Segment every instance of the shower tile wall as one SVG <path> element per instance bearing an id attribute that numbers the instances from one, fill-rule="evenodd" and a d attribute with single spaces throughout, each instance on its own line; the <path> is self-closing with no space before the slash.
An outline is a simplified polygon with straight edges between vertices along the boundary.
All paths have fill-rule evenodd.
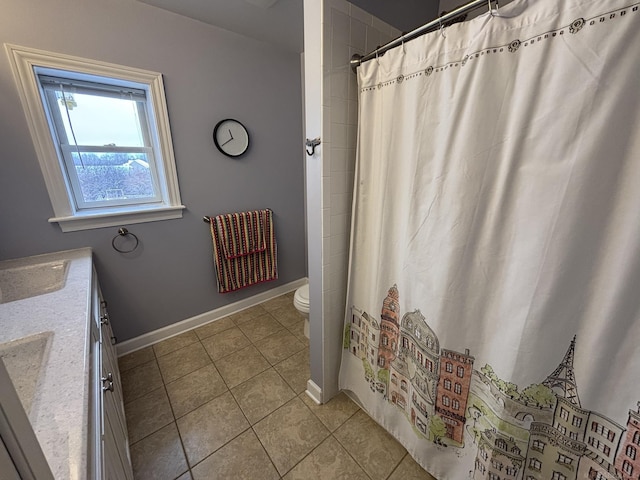
<path id="1" fill-rule="evenodd" d="M 325 0 L 323 4 L 322 57 L 323 84 L 322 117 L 322 224 L 323 240 L 322 258 L 324 333 L 325 341 L 335 342 L 335 351 L 325 351 L 325 367 L 336 375 L 339 367 L 342 331 L 346 294 L 351 206 L 355 166 L 357 130 L 357 76 L 350 70 L 349 61 L 354 53 L 365 54 L 399 36 L 401 32 L 344 0 Z M 334 395 L 325 382 L 326 396 Z"/>

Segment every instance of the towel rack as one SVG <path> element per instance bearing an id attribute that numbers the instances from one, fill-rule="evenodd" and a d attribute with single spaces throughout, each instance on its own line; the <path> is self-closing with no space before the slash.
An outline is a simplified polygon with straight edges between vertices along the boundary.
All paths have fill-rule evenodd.
<path id="1" fill-rule="evenodd" d="M 210 223 L 211 219 L 211 217 L 207 216 L 203 216 L 203 222 L 208 223 Z M 266 208 L 266 210 L 273 212 L 273 210 L 269 208 Z"/>

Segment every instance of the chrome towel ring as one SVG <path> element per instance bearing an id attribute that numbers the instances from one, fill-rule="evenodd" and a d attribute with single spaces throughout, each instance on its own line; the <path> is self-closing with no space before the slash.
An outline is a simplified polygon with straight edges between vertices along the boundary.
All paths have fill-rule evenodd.
<path id="1" fill-rule="evenodd" d="M 134 234 L 128 231 L 125 227 L 118 228 L 118 234 L 112 240 L 112 246 L 117 252 L 122 253 L 130 253 L 134 251 L 139 246 L 139 241 L 138 237 Z M 128 249 L 121 249 L 116 246 L 116 240 L 121 237 L 125 237 L 130 236 L 136 241 L 132 248 Z"/>

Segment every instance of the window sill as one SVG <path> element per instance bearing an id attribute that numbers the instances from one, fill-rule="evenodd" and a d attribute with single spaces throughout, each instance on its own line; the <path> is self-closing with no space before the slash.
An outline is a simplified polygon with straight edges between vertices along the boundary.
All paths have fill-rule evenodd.
<path id="1" fill-rule="evenodd" d="M 69 232 L 99 228 L 107 227 L 120 226 L 124 224 L 133 224 L 182 218 L 182 210 L 186 208 L 183 204 L 176 206 L 168 206 L 148 208 L 137 208 L 133 210 L 114 209 L 97 213 L 77 214 L 73 216 L 59 217 L 54 217 L 47 220 L 51 223 L 58 223 L 63 232 Z"/>

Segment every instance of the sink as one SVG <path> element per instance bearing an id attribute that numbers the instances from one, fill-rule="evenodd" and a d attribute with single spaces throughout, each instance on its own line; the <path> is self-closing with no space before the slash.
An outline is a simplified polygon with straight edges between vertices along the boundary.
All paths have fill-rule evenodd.
<path id="1" fill-rule="evenodd" d="M 65 285 L 69 261 L 67 260 L 61 260 L 16 267 L 11 267 L 0 269 L 0 303 L 7 303 L 56 291 L 60 289 Z"/>
<path id="2" fill-rule="evenodd" d="M 42 369 L 46 363 L 49 349 L 49 343 L 53 336 L 53 332 L 47 331 L 8 342 L 0 343 L 0 358 L 3 362 L 11 379 L 15 389 L 26 413 L 29 414 Z"/>

